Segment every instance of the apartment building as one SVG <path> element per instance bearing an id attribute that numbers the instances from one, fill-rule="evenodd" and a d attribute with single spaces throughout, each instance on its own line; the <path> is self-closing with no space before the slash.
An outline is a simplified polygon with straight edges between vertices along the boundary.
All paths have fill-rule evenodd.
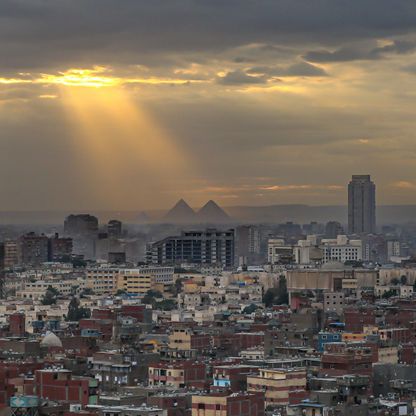
<path id="1" fill-rule="evenodd" d="M 172 236 L 151 244 L 148 246 L 147 261 L 149 264 L 172 265 L 185 263 L 204 264 L 219 264 L 226 269 L 234 266 L 234 248 L 235 244 L 234 239 L 234 229 L 223 231 L 216 229 L 208 229 L 204 231 L 185 231 L 179 236 Z"/>
<path id="2" fill-rule="evenodd" d="M 162 286 L 173 284 L 174 267 L 150 266 L 146 266 L 138 268 L 122 268 L 107 266 L 96 267 L 87 269 L 87 287 L 93 290 L 95 294 L 114 294 L 119 290 L 123 290 L 129 293 L 136 294 L 143 294 L 158 285 Z"/>
<path id="3" fill-rule="evenodd" d="M 259 369 L 259 375 L 247 377 L 247 388 L 248 392 L 264 392 L 265 396 L 265 406 L 285 406 L 290 404 L 298 398 L 304 395 L 306 388 L 306 370 L 302 368 L 285 369 Z"/>
<path id="4" fill-rule="evenodd" d="M 221 392 L 204 395 L 196 395 L 192 396 L 192 416 L 215 416 L 219 415 L 224 416 L 264 416 L 264 395 L 257 393 L 219 393 Z"/>

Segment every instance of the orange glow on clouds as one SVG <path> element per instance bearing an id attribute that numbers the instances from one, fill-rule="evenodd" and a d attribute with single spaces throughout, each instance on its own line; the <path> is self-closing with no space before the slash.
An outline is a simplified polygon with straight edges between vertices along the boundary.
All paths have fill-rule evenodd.
<path id="1" fill-rule="evenodd" d="M 118 77 L 110 74 L 110 69 L 106 67 L 95 66 L 92 68 L 74 68 L 54 74 L 48 74 L 44 73 L 37 77 L 34 77 L 29 74 L 21 74 L 26 77 L 19 78 L 15 77 L 11 78 L 0 77 L 0 84 L 36 84 L 53 85 L 73 87 L 80 87 L 99 88 L 120 86 L 126 84 L 137 84 L 160 85 L 164 84 L 177 85 L 182 85 L 190 83 L 199 83 L 204 81 L 199 80 L 175 78 L 151 77 L 144 78 L 138 77 Z"/>
<path id="2" fill-rule="evenodd" d="M 119 203 L 129 195 L 128 189 L 135 188 L 138 194 L 142 193 L 144 197 L 148 197 L 149 189 L 153 192 L 174 186 L 175 180 L 180 180 L 187 175 L 190 165 L 189 158 L 168 133 L 161 128 L 144 108 L 125 90 L 120 86 L 111 86 L 105 82 L 102 89 L 98 85 L 99 80 L 95 79 L 84 80 L 77 86 L 68 86 L 67 82 L 61 84 L 59 96 L 62 106 L 73 129 L 74 145 L 80 158 L 81 165 L 86 166 L 88 171 L 87 180 L 94 184 L 91 189 L 97 199 L 107 202 Z"/>

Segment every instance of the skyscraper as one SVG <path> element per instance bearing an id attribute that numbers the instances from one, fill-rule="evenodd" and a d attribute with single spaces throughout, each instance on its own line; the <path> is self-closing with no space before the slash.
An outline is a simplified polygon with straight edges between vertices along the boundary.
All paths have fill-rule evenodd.
<path id="1" fill-rule="evenodd" d="M 375 189 L 375 184 L 371 180 L 370 175 L 353 175 L 348 187 L 348 229 L 350 234 L 370 233 L 374 233 L 376 228 L 376 212 Z"/>

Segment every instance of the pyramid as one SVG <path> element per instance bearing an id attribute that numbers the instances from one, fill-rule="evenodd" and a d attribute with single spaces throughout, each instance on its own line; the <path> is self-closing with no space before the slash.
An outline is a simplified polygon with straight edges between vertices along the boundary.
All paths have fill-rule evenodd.
<path id="1" fill-rule="evenodd" d="M 180 199 L 173 208 L 169 210 L 167 214 L 164 216 L 164 220 L 173 223 L 193 223 L 196 219 L 196 215 L 193 209 L 182 199 Z"/>
<path id="2" fill-rule="evenodd" d="M 217 203 L 212 200 L 210 200 L 198 211 L 196 215 L 197 215 L 198 221 L 206 223 L 220 223 L 229 222 L 230 218 L 223 209 L 219 207 Z"/>

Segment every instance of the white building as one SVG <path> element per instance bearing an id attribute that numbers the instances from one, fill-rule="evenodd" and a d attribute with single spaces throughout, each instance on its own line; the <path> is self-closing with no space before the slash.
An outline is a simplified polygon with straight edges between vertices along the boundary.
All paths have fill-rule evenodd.
<path id="1" fill-rule="evenodd" d="M 342 262 L 343 263 L 347 261 L 360 261 L 363 259 L 362 250 L 362 240 L 349 240 L 347 236 L 343 235 L 339 235 L 336 239 L 323 239 L 321 242 L 320 247 L 323 253 L 323 257 L 322 259 L 323 263 L 334 261 Z"/>
<path id="2" fill-rule="evenodd" d="M 271 264 L 275 264 L 279 263 L 282 259 L 293 256 L 293 247 L 285 244 L 284 239 L 276 238 L 270 238 L 268 241 L 268 262 Z"/>
<path id="3" fill-rule="evenodd" d="M 401 246 L 400 241 L 396 240 L 391 240 L 387 241 L 387 258 L 389 261 L 394 257 L 400 257 L 401 255 Z"/>

